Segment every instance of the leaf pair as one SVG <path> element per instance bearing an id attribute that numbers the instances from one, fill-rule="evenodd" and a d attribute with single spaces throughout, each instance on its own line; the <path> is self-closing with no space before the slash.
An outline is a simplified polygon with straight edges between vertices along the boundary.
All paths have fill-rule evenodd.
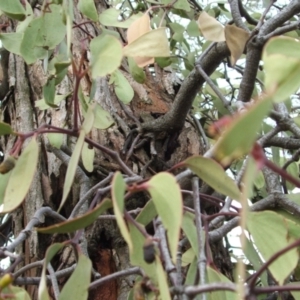
<path id="1" fill-rule="evenodd" d="M 234 66 L 243 53 L 246 43 L 249 38 L 249 33 L 246 31 L 233 25 L 227 24 L 225 27 L 214 18 L 210 16 L 204 11 L 200 15 L 198 19 L 198 24 L 201 31 L 205 39 L 209 41 L 218 42 L 225 41 L 231 53 L 231 57 L 230 58 L 232 67 Z"/>

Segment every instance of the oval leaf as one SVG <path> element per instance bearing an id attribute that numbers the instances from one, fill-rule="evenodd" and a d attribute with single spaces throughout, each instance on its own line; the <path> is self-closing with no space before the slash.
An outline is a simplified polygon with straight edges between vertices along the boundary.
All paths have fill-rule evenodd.
<path id="1" fill-rule="evenodd" d="M 248 111 L 238 115 L 230 124 L 228 128 L 217 142 L 214 147 L 213 154 L 217 161 L 219 161 L 222 165 L 226 165 L 233 160 L 241 157 L 249 152 L 253 146 L 258 132 L 261 126 L 262 121 L 267 115 L 270 110 L 272 105 L 272 101 L 271 97 L 257 101 Z"/>
<path id="2" fill-rule="evenodd" d="M 88 172 L 92 172 L 94 168 L 93 163 L 94 161 L 95 151 L 93 147 L 91 149 L 90 146 L 86 143 L 84 143 L 82 150 L 81 156 L 84 167 Z"/>
<path id="3" fill-rule="evenodd" d="M 34 136 L 18 159 L 14 168 L 12 171 L 8 181 L 2 206 L 0 210 L 1 213 L 9 212 L 13 210 L 19 206 L 23 201 L 29 189 L 35 173 L 38 160 L 38 154 L 39 148 L 35 137 Z M 32 198 L 31 201 L 35 201 Z"/>
<path id="4" fill-rule="evenodd" d="M 111 79 L 111 81 L 114 85 L 116 94 L 119 100 L 126 104 L 127 104 L 133 99 L 134 95 L 134 91 L 131 85 L 130 85 L 128 81 L 122 73 L 118 70 L 117 70 L 112 74 Z"/>
<path id="5" fill-rule="evenodd" d="M 166 57 L 170 56 L 170 52 L 168 43 L 168 39 L 166 33 L 166 28 L 162 27 L 151 31 L 141 36 L 128 45 L 123 48 L 123 53 L 125 56 L 134 57 L 140 56 L 141 57 Z"/>
<path id="6" fill-rule="evenodd" d="M 225 36 L 224 29 L 223 25 L 204 11 L 202 11 L 198 19 L 198 24 L 201 31 L 205 39 L 209 41 L 218 42 L 225 41 Z"/>
<path id="7" fill-rule="evenodd" d="M 83 14 L 89 18 L 90 19 L 96 22 L 98 21 L 98 14 L 96 9 L 94 0 L 79 0 L 78 4 L 78 8 L 81 12 Z"/>
<path id="8" fill-rule="evenodd" d="M 220 164 L 215 161 L 211 159 L 200 156 L 194 156 L 185 160 L 183 163 L 187 166 L 200 178 L 210 186 L 218 192 L 225 195 L 237 200 L 240 198 L 240 192 L 238 188 L 233 179 L 228 176 Z"/>
<path id="9" fill-rule="evenodd" d="M 147 189 L 150 194 L 155 205 L 157 211 L 167 232 L 168 239 L 171 255 L 173 262 L 175 262 L 180 231 L 182 220 L 183 208 L 182 197 L 179 186 L 174 176 L 170 174 L 165 172 L 161 172 L 150 179 L 147 183 Z"/>
<path id="10" fill-rule="evenodd" d="M 93 39 L 90 44 L 91 52 L 91 60 L 92 76 L 93 78 L 105 76 L 113 72 L 120 66 L 122 58 L 122 46 L 119 40 L 114 37 L 110 35 L 105 34 L 101 34 L 101 35 Z"/>
<path id="11" fill-rule="evenodd" d="M 289 239 L 289 236 L 285 219 L 277 213 L 270 211 L 265 211 L 261 212 L 253 212 L 248 214 L 247 226 L 253 238 L 258 251 L 266 262 L 272 255 L 273 255 L 288 245 L 294 239 Z M 269 267 L 269 269 L 273 276 L 279 283 L 280 285 L 284 283 L 284 281 L 291 273 L 297 265 L 298 259 L 297 249 L 295 248 L 277 258 Z"/>

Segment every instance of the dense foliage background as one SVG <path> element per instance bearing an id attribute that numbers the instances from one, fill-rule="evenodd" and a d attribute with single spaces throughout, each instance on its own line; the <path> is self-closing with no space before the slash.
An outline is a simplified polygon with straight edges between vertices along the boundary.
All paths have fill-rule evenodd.
<path id="1" fill-rule="evenodd" d="M 299 116 L 300 58 L 299 27 L 300 1 L 216 1 L 178 0 L 173 1 L 31 0 L 0 0 L 1 19 L 0 28 L 2 77 L 0 91 L 1 106 L 0 143 L 2 153 L 0 166 L 1 258 L 9 258 L 9 263 L 2 264 L 0 283 L 1 298 L 30 299 L 249 299 L 300 299 L 299 268 L 300 224 L 299 171 L 300 121 Z M 228 234 L 235 228 L 240 228 L 240 246 L 237 250 Z"/>

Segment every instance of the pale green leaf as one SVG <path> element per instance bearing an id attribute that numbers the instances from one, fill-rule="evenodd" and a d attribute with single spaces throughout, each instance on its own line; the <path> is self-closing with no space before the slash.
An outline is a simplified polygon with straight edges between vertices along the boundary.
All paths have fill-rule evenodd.
<path id="1" fill-rule="evenodd" d="M 81 156 L 84 168 L 89 172 L 92 172 L 94 168 L 93 163 L 94 161 L 95 151 L 93 147 L 89 148 L 91 147 L 86 143 L 84 143 L 82 150 Z"/>
<path id="2" fill-rule="evenodd" d="M 289 164 L 286 170 L 289 174 L 295 178 L 299 178 L 299 167 L 297 163 L 295 162 L 291 162 L 293 163 Z M 287 187 L 289 190 L 293 190 L 295 187 L 295 185 L 289 182 L 286 182 Z"/>
<path id="3" fill-rule="evenodd" d="M 288 99 L 290 95 L 298 89 L 300 85 L 300 57 L 299 53 L 300 47 L 300 42 L 292 38 L 281 36 L 270 39 L 271 40 L 266 45 L 263 52 L 263 56 L 265 75 L 265 82 L 266 90 L 272 93 L 276 91 L 273 96 L 274 101 L 283 101 Z"/>
<path id="4" fill-rule="evenodd" d="M 3 213 L 9 212 L 13 210 L 19 206 L 23 201 L 30 187 L 32 181 L 35 174 L 38 160 L 38 154 L 39 148 L 35 137 L 33 137 L 30 142 L 26 147 L 18 159 L 14 168 L 11 173 L 6 189 L 3 203 L 1 207 L 0 212 Z"/>
<path id="5" fill-rule="evenodd" d="M 33 20 L 34 16 L 33 12 L 32 7 L 28 1 L 25 2 L 26 6 L 26 9 L 25 7 L 26 13 L 26 19 L 24 21 L 20 22 L 19 21 L 16 29 L 16 33 L 20 33 L 24 32 L 24 31 L 27 27 L 29 23 Z"/>
<path id="6" fill-rule="evenodd" d="M 63 143 L 64 139 L 64 135 L 60 133 L 48 133 L 47 136 L 49 141 L 52 146 L 58 149 L 60 149 Z"/>
<path id="7" fill-rule="evenodd" d="M 157 277 L 160 295 L 161 299 L 167 300 L 171 300 L 170 291 L 169 293 L 169 288 L 166 275 L 164 269 L 160 260 L 158 256 L 156 254 L 156 259 L 155 261 Z"/>
<path id="8" fill-rule="evenodd" d="M 26 17 L 26 12 L 23 6 L 19 0 L 0 0 L 0 10 L 6 14 L 9 17 L 13 19 L 15 19 L 19 21 L 23 21 Z"/>
<path id="9" fill-rule="evenodd" d="M 80 129 L 80 133 L 76 144 L 69 162 L 66 174 L 65 179 L 63 190 L 63 196 L 58 210 L 60 210 L 64 204 L 71 189 L 74 179 L 79 160 L 84 141 L 85 137 L 85 131 Z"/>
<path id="10" fill-rule="evenodd" d="M 55 224 L 47 227 L 39 228 L 35 229 L 39 232 L 44 234 L 63 233 L 71 233 L 84 228 L 88 226 L 94 222 L 98 217 L 101 214 L 112 207 L 112 202 L 108 199 L 104 199 L 103 201 L 92 210 L 91 210 L 84 214 L 80 216 L 64 222 L 58 223 Z"/>
<path id="11" fill-rule="evenodd" d="M 0 205 L 2 205 L 4 200 L 5 192 L 9 178 L 11 174 L 11 172 L 9 172 L 5 174 L 0 174 Z"/>
<path id="12" fill-rule="evenodd" d="M 96 22 L 98 21 L 98 15 L 94 0 L 79 0 L 78 4 L 78 8 L 81 12 L 83 14 L 93 21 Z"/>
<path id="13" fill-rule="evenodd" d="M 112 73 L 120 66 L 123 54 L 122 53 L 122 46 L 119 40 L 114 37 L 110 35 L 105 34 L 101 34 L 101 35 L 93 39 L 90 44 L 91 52 L 91 60 L 92 76 L 93 78 L 106 76 L 108 74 Z"/>
<path id="14" fill-rule="evenodd" d="M 179 0 L 174 3 L 174 8 L 187 11 L 187 12 L 191 11 L 191 8 L 189 2 L 186 0 Z"/>
<path id="15" fill-rule="evenodd" d="M 166 28 L 162 27 L 150 31 L 141 36 L 123 48 L 123 53 L 125 56 L 134 57 L 140 56 L 141 57 L 166 57 L 170 56 L 170 52 L 168 43 L 168 39 L 166 33 Z"/>
<path id="16" fill-rule="evenodd" d="M 240 199 L 240 192 L 235 182 L 227 175 L 222 166 L 215 161 L 211 159 L 200 156 L 194 156 L 185 160 L 183 163 L 187 166 L 204 181 L 210 186 L 214 189 L 220 193 L 230 197 L 237 200 Z"/>
<path id="17" fill-rule="evenodd" d="M 164 226 L 167 231 L 167 233 L 170 251 L 173 262 L 177 261 L 176 260 L 176 256 L 181 225 L 182 221 L 183 208 L 182 197 L 181 193 L 180 188 L 174 176 L 170 174 L 165 172 L 161 172 L 152 177 L 147 183 L 147 189 L 151 196 L 156 208 L 157 212 L 161 219 Z"/>
<path id="18" fill-rule="evenodd" d="M 261 126 L 262 120 L 266 117 L 272 106 L 272 102 L 270 97 L 266 98 L 258 101 L 251 107 L 245 112 L 239 115 L 231 122 L 229 126 L 223 134 L 219 139 L 215 145 L 213 150 L 214 156 L 222 165 L 226 165 L 235 159 L 239 158 L 244 155 L 248 153 L 252 148 L 256 138 L 258 132 Z"/>
<path id="19" fill-rule="evenodd" d="M 87 112 L 85 114 L 85 118 L 83 123 L 81 127 L 84 130 L 85 134 L 88 134 L 91 130 L 93 126 L 94 122 L 94 109 L 93 105 L 89 105 L 88 108 Z"/>
<path id="20" fill-rule="evenodd" d="M 94 112 L 95 118 L 94 123 L 94 127 L 98 129 L 106 129 L 110 127 L 110 126 L 114 124 L 114 121 L 110 114 L 102 108 L 99 104 L 95 104 Z"/>
<path id="21" fill-rule="evenodd" d="M 88 299 L 88 289 L 90 282 L 91 278 L 92 264 L 89 258 L 81 253 L 80 252 L 76 268 L 68 280 L 64 285 L 59 297 L 59 300 L 69 300 L 71 294 L 73 300 L 84 300 Z"/>
<path id="22" fill-rule="evenodd" d="M 146 79 L 146 75 L 143 69 L 138 66 L 133 58 L 129 57 L 128 58 L 128 62 L 130 74 L 132 75 L 135 81 L 142 84 L 144 83 Z"/>
<path id="23" fill-rule="evenodd" d="M 0 122 L 0 136 L 3 135 L 11 134 L 14 133 L 14 132 L 11 127 L 10 124 L 4 122 Z"/>
<path id="24" fill-rule="evenodd" d="M 132 15 L 131 17 L 124 21 L 120 16 L 120 11 L 114 8 L 110 8 L 105 10 L 99 15 L 99 20 L 102 25 L 114 27 L 127 28 L 137 19 L 143 15 L 142 13 L 139 13 L 135 15 Z"/>
<path id="25" fill-rule="evenodd" d="M 128 81 L 125 77 L 121 72 L 120 70 L 116 70 L 112 75 L 111 77 L 111 81 L 114 85 L 115 91 L 117 96 L 119 100 L 126 104 L 127 104 L 132 100 L 134 95 L 134 91 L 132 87 L 129 83 Z"/>
<path id="26" fill-rule="evenodd" d="M 150 199 L 146 204 L 142 210 L 138 215 L 136 218 L 136 220 L 137 222 L 142 224 L 145 226 L 149 224 L 157 215 L 157 212 L 154 203 L 152 199 Z"/>
<path id="27" fill-rule="evenodd" d="M 51 106 L 47 105 L 45 99 L 42 99 L 35 101 L 35 106 L 39 108 L 41 110 L 45 110 L 51 108 Z M 60 95 L 55 95 L 53 102 L 53 105 L 56 106 L 63 100 L 70 95 L 69 92 L 68 94 Z"/>
<path id="28" fill-rule="evenodd" d="M 23 34 L 21 33 L 1 33 L 0 35 L 0 39 L 2 43 L 4 48 L 8 50 L 8 51 L 18 55 L 21 55 L 21 50 L 20 50 L 22 38 L 23 38 Z"/>
<path id="29" fill-rule="evenodd" d="M 53 107 L 57 107 L 54 103 L 56 89 L 55 88 L 55 78 L 53 77 L 51 78 L 49 78 L 46 83 L 43 87 L 43 94 L 45 102 L 48 106 Z"/>
<path id="30" fill-rule="evenodd" d="M 146 239 L 138 229 L 134 225 L 129 222 L 128 225 L 131 238 L 133 244 L 133 248 L 131 252 L 130 253 L 130 263 L 133 265 L 141 267 L 146 274 L 152 281 L 152 282 L 157 283 L 157 279 L 155 265 L 154 263 L 148 264 L 144 259 L 143 247 L 145 243 Z M 140 224 L 141 227 L 145 230 L 144 226 Z"/>
<path id="31" fill-rule="evenodd" d="M 214 269 L 209 266 L 207 268 L 207 277 L 208 283 L 232 283 L 228 278 L 221 273 L 218 272 Z M 214 291 L 216 292 L 211 292 L 210 295 L 211 300 L 238 300 L 239 298 L 237 294 L 233 292 L 227 291 Z"/>
<path id="32" fill-rule="evenodd" d="M 1 293 L 3 296 L 4 298 L 4 295 L 7 296 L 6 299 L 10 299 L 11 298 L 15 300 L 31 300 L 31 298 L 25 289 L 21 288 L 22 287 L 14 286 L 10 285 L 2 290 Z M 13 295 L 13 298 L 10 296 Z"/>
<path id="33" fill-rule="evenodd" d="M 183 230 L 190 243 L 195 255 L 198 257 L 199 251 L 198 241 L 197 234 L 197 229 L 195 225 L 195 215 L 191 213 L 187 212 L 184 212 L 183 216 L 182 227 Z M 204 234 L 203 237 L 203 244 L 205 240 Z"/>
<path id="34" fill-rule="evenodd" d="M 124 195 L 126 187 L 126 185 L 122 176 L 120 172 L 116 172 L 113 178 L 112 183 L 112 189 L 111 191 L 113 204 L 114 212 L 119 229 L 129 248 L 130 252 L 132 252 L 133 248 L 133 244 L 126 224 L 123 217 L 124 209 Z"/>
<path id="35" fill-rule="evenodd" d="M 43 268 L 39 286 L 38 291 L 38 299 L 41 300 L 50 300 L 49 294 L 48 293 L 48 289 L 46 279 L 46 273 L 47 267 L 49 263 L 56 253 L 60 250 L 65 246 L 63 243 L 56 243 L 54 244 L 53 244 L 48 248 L 45 256 Z"/>
<path id="36" fill-rule="evenodd" d="M 265 261 L 266 261 L 273 255 L 284 248 L 294 240 L 289 238 L 286 221 L 283 217 L 271 211 L 264 211 L 262 212 L 256 212 L 248 213 L 247 226 L 252 236 L 258 251 Z M 284 280 L 288 277 L 297 265 L 298 259 L 297 249 L 295 248 L 277 258 L 269 267 L 269 269 L 275 279 L 281 284 L 283 284 Z"/>
<path id="37" fill-rule="evenodd" d="M 185 280 L 185 285 L 194 285 L 196 282 L 198 268 L 197 261 L 198 261 L 197 257 L 193 251 L 192 251 L 194 258 L 189 267 L 188 270 Z M 183 256 L 185 255 L 184 253 Z"/>

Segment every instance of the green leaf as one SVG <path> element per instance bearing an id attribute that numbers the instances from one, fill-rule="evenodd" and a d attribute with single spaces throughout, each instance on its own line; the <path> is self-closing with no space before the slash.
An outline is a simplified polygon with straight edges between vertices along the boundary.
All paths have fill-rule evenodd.
<path id="1" fill-rule="evenodd" d="M 30 187 L 32 181 L 35 174 L 38 160 L 38 154 L 39 148 L 35 137 L 33 137 L 18 159 L 14 168 L 11 173 L 6 189 L 2 208 L 1 206 L 0 212 L 3 213 L 9 212 L 13 210 L 19 206 L 23 201 Z"/>
<path id="2" fill-rule="evenodd" d="M 10 124 L 4 122 L 0 122 L 0 136 L 2 135 L 13 134 L 14 132 L 11 127 Z"/>
<path id="3" fill-rule="evenodd" d="M 128 225 L 131 238 L 133 244 L 133 248 L 131 252 L 130 253 L 130 263 L 133 265 L 141 267 L 146 274 L 151 280 L 153 283 L 157 283 L 157 279 L 155 265 L 156 264 L 152 263 L 150 264 L 145 262 L 144 258 L 143 247 L 145 243 L 146 239 L 142 234 L 134 225 L 129 222 Z M 143 225 L 139 225 L 144 229 L 145 229 Z"/>
<path id="4" fill-rule="evenodd" d="M 23 38 L 23 34 L 21 33 L 1 33 L 0 35 L 0 39 L 2 43 L 4 48 L 8 50 L 8 51 L 18 55 L 21 55 L 21 50 L 20 50 L 22 38 Z"/>
<path id="5" fill-rule="evenodd" d="M 188 1 L 186 0 L 180 0 L 175 3 L 174 4 L 174 8 L 187 11 L 187 12 L 191 11 L 190 5 Z"/>
<path id="6" fill-rule="evenodd" d="M 4 298 L 2 299 L 9 299 L 11 298 L 15 300 L 31 300 L 31 298 L 25 289 L 24 289 L 20 287 L 9 285 L 11 286 L 5 287 L 7 288 L 2 289 L 1 294 Z M 13 297 L 10 296 L 14 295 L 13 296 Z"/>
<path id="7" fill-rule="evenodd" d="M 86 143 L 84 143 L 82 150 L 81 156 L 84 168 L 89 172 L 92 172 L 94 168 L 93 163 L 94 161 L 95 151 L 93 147 L 91 149 L 90 146 Z"/>
<path id="8" fill-rule="evenodd" d="M 196 283 L 196 278 L 198 269 L 197 262 L 198 261 L 197 256 L 196 256 L 193 251 L 194 257 L 194 258 L 189 267 L 188 270 L 185 280 L 185 285 L 195 285 Z"/>
<path id="9" fill-rule="evenodd" d="M 97 9 L 96 9 L 94 0 L 79 0 L 78 4 L 78 8 L 81 12 L 83 14 L 93 21 L 96 22 L 98 21 L 98 16 Z"/>
<path id="10" fill-rule="evenodd" d="M 185 160 L 183 163 L 193 171 L 200 178 L 207 183 L 207 184 L 220 193 L 230 197 L 237 200 L 240 199 L 240 192 L 236 184 L 233 179 L 229 177 L 221 166 L 215 161 L 211 159 L 200 156 L 194 156 Z"/>
<path id="11" fill-rule="evenodd" d="M 70 233 L 84 228 L 88 226 L 94 222 L 98 217 L 100 215 L 105 211 L 112 207 L 112 202 L 108 199 L 104 199 L 103 201 L 92 210 L 76 218 L 50 226 L 41 228 L 36 228 L 37 231 L 44 234 L 63 233 Z"/>
<path id="12" fill-rule="evenodd" d="M 170 56 L 170 52 L 168 43 L 168 39 L 166 33 L 166 28 L 162 27 L 150 31 L 144 34 L 123 48 L 123 53 L 125 56 L 134 57 L 140 56 L 141 57 L 166 57 Z"/>
<path id="13" fill-rule="evenodd" d="M 112 73 L 120 66 L 122 58 L 122 46 L 119 40 L 114 37 L 106 34 L 102 34 L 92 40 L 90 44 L 91 54 L 91 59 L 92 77 L 94 78 L 98 77 L 102 77 Z"/>
<path id="14" fill-rule="evenodd" d="M 297 163 L 295 162 L 291 162 L 293 163 L 289 164 L 286 170 L 289 174 L 295 178 L 299 178 L 299 167 Z M 293 190 L 295 187 L 295 185 L 289 182 L 287 182 L 287 187 L 289 190 Z"/>
<path id="15" fill-rule="evenodd" d="M 253 238 L 258 251 L 265 261 L 266 261 L 273 255 L 288 245 L 288 244 L 294 240 L 289 238 L 286 222 L 284 218 L 272 211 L 265 211 L 261 212 L 256 212 L 248 213 L 247 226 Z M 298 259 L 297 249 L 295 248 L 282 255 L 270 265 L 269 269 L 275 279 L 282 285 L 284 281 L 291 273 L 297 265 Z"/>
<path id="16" fill-rule="evenodd" d="M 88 288 L 90 283 L 91 277 L 92 264 L 89 258 L 84 255 L 80 252 L 77 265 L 74 271 L 63 288 L 59 297 L 59 300 L 69 300 L 71 294 L 73 300 L 84 300 L 88 299 Z"/>
<path id="17" fill-rule="evenodd" d="M 150 199 L 146 204 L 142 210 L 138 215 L 136 218 L 136 220 L 137 222 L 142 224 L 145 226 L 149 224 L 157 215 L 157 212 L 154 203 L 152 199 Z"/>
<path id="18" fill-rule="evenodd" d="M 269 96 L 268 98 L 262 99 L 258 101 L 247 111 L 239 115 L 231 122 L 229 126 L 217 142 L 214 147 L 213 154 L 216 159 L 221 162 L 222 165 L 227 165 L 233 160 L 241 157 L 249 152 L 253 146 L 258 132 L 261 126 L 262 121 L 267 115 L 270 110 L 272 105 L 271 99 Z"/>
<path id="19" fill-rule="evenodd" d="M 65 202 L 69 193 L 74 180 L 75 175 L 79 160 L 84 141 L 85 137 L 85 131 L 80 129 L 80 133 L 76 144 L 69 162 L 66 174 L 65 179 L 63 190 L 63 196 L 58 210 L 59 212 Z"/>
<path id="20" fill-rule="evenodd" d="M 141 84 L 145 83 L 146 77 L 144 70 L 137 65 L 133 58 L 129 57 L 128 58 L 128 62 L 130 74 L 132 75 L 135 81 Z"/>
<path id="21" fill-rule="evenodd" d="M 46 83 L 43 87 L 43 94 L 45 102 L 48 106 L 53 107 L 58 107 L 54 104 L 55 94 L 55 90 L 56 92 L 55 85 L 55 78 L 53 77 L 48 79 Z"/>
<path id="22" fill-rule="evenodd" d="M 286 100 L 300 87 L 300 57 L 299 53 L 300 47 L 300 42 L 292 38 L 282 36 L 270 39 L 270 40 L 266 45 L 263 52 L 263 56 L 265 75 L 265 82 L 266 90 L 273 94 L 274 101 L 278 102 Z"/>
<path id="23" fill-rule="evenodd" d="M 94 122 L 94 109 L 92 105 L 89 105 L 88 108 L 87 112 L 86 112 L 84 117 L 85 117 L 84 121 L 81 127 L 84 130 L 85 134 L 88 134 L 91 130 L 93 126 Z"/>
<path id="24" fill-rule="evenodd" d="M 106 26 L 123 28 L 127 28 L 137 19 L 143 15 L 144 14 L 140 13 L 133 15 L 129 18 L 127 20 L 123 21 L 119 18 L 121 12 L 118 10 L 114 8 L 110 8 L 105 10 L 99 15 L 99 20 L 102 25 Z"/>
<path id="25" fill-rule="evenodd" d="M 48 289 L 46 279 L 46 273 L 47 267 L 52 258 L 55 256 L 58 251 L 62 249 L 65 245 L 64 243 L 54 243 L 56 244 L 52 244 L 47 250 L 44 261 L 44 264 L 40 281 L 38 292 L 38 299 L 49 300 L 50 300 L 49 294 L 48 293 Z"/>
<path id="26" fill-rule="evenodd" d="M 157 276 L 158 283 L 160 295 L 161 299 L 167 300 L 171 300 L 168 283 L 167 281 L 167 277 L 165 273 L 164 269 L 160 260 L 158 256 L 156 254 L 156 259 L 155 261 Z"/>
<path id="27" fill-rule="evenodd" d="M 20 48 L 21 50 L 21 54 L 26 62 L 29 64 L 34 63 L 37 59 L 46 57 L 47 51 L 49 49 L 53 49 L 62 41 L 65 36 L 66 31 L 66 27 L 62 20 L 61 10 L 61 6 L 53 4 L 48 7 L 51 12 L 46 12 L 41 16 L 32 20 L 25 30 L 24 33 Z"/>
<path id="28" fill-rule="evenodd" d="M 111 80 L 110 82 L 114 84 L 115 91 L 117 96 L 119 100 L 126 104 L 127 104 L 133 99 L 134 93 L 132 86 L 130 85 L 128 81 L 122 73 L 118 70 L 116 70 L 111 76 Z"/>
<path id="29" fill-rule="evenodd" d="M 5 192 L 9 178 L 11 174 L 11 172 L 9 172 L 5 174 L 0 174 L 0 205 L 2 205 L 4 200 Z"/>
<path id="30" fill-rule="evenodd" d="M 196 21 L 194 20 L 192 20 L 187 27 L 186 30 L 190 37 L 199 37 L 200 35 L 200 31 Z"/>
<path id="31" fill-rule="evenodd" d="M 49 141 L 52 146 L 58 149 L 60 149 L 63 143 L 64 137 L 64 135 L 60 133 L 48 133 L 47 136 Z"/>
<path id="32" fill-rule="evenodd" d="M 187 212 L 184 212 L 183 216 L 182 227 L 183 230 L 190 243 L 195 255 L 198 257 L 199 251 L 198 241 L 197 234 L 197 230 L 195 224 L 195 215 L 191 213 Z M 205 238 L 203 234 L 203 243 L 205 242 Z"/>
<path id="33" fill-rule="evenodd" d="M 46 103 L 45 99 L 41 99 L 36 101 L 35 102 L 35 106 L 39 108 L 41 110 L 45 110 L 51 108 L 51 106 L 50 106 Z M 53 102 L 53 104 L 56 108 L 57 106 L 57 105 L 67 97 L 71 94 L 69 92 L 68 94 L 60 95 L 55 95 Z"/>
<path id="34" fill-rule="evenodd" d="M 124 195 L 126 187 L 126 185 L 122 176 L 120 172 L 116 172 L 113 178 L 112 183 L 112 190 L 111 190 L 113 206 L 116 219 L 119 229 L 129 248 L 130 252 L 132 252 L 133 248 L 133 244 L 126 224 L 123 218 L 124 206 Z"/>
<path id="35" fill-rule="evenodd" d="M 29 2 L 27 1 L 25 2 L 26 8 L 25 7 L 26 13 L 26 19 L 24 21 L 20 22 L 18 22 L 16 30 L 16 33 L 20 33 L 24 32 L 24 31 L 27 27 L 29 23 L 33 20 L 34 16 L 32 8 Z"/>
<path id="36" fill-rule="evenodd" d="M 26 12 L 23 6 L 19 0 L 8 0 L 10 1 L 4 0 L 0 0 L 0 10 L 6 14 L 9 17 L 13 19 L 15 19 L 19 21 L 23 21 L 26 17 Z"/>
<path id="37" fill-rule="evenodd" d="M 98 129 L 106 129 L 113 125 L 114 123 L 114 121 L 110 114 L 102 108 L 99 104 L 95 104 L 94 112 L 95 118 L 94 123 L 94 127 Z"/>
<path id="38" fill-rule="evenodd" d="M 167 232 L 168 239 L 170 251 L 173 262 L 177 261 L 176 260 L 177 249 L 181 225 L 182 220 L 183 208 L 182 197 L 179 186 L 174 176 L 170 174 L 165 172 L 161 172 L 151 178 L 147 183 L 147 189 L 150 194 L 155 205 L 157 211 Z"/>
<path id="39" fill-rule="evenodd" d="M 227 277 L 208 266 L 207 269 L 207 275 L 208 283 L 216 283 L 220 282 L 227 283 L 232 283 Z M 211 299 L 216 300 L 237 300 L 239 299 L 237 294 L 233 292 L 227 291 L 216 291 L 210 293 L 211 297 Z"/>
<path id="40" fill-rule="evenodd" d="M 252 241 L 247 238 L 249 237 L 246 237 L 245 242 L 245 247 L 243 250 L 247 258 L 253 266 L 254 270 L 258 271 L 263 264 L 263 263 L 260 257 L 255 248 L 255 246 Z M 260 275 L 260 279 L 263 285 L 264 286 L 268 286 L 268 283 L 267 272 L 262 272 L 264 273 Z"/>

